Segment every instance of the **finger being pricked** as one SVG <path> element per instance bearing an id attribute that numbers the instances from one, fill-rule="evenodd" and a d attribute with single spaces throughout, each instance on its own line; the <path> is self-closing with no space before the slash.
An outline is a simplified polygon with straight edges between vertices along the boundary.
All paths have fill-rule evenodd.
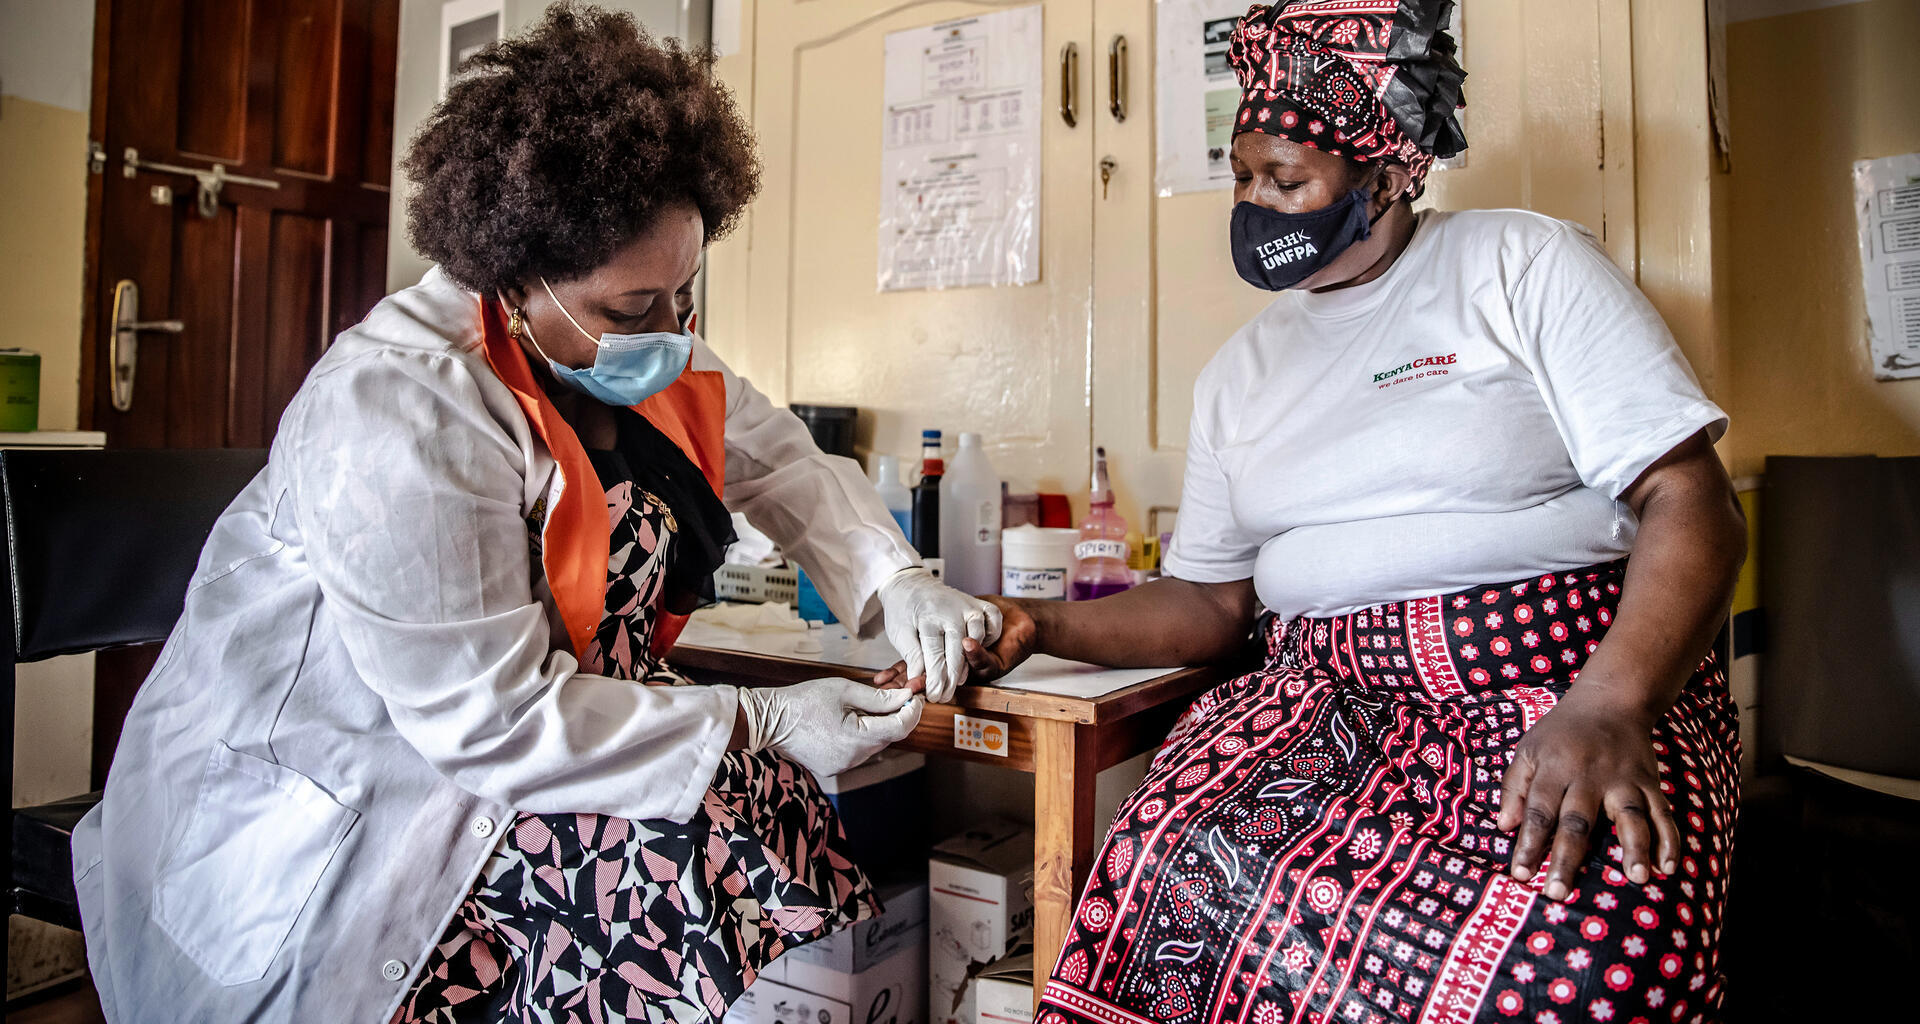
<path id="1" fill-rule="evenodd" d="M 915 693 L 925 693 L 925 675 L 910 677 L 906 662 L 900 661 L 876 673 L 873 678 L 873 686 L 882 689 L 906 689 Z"/>

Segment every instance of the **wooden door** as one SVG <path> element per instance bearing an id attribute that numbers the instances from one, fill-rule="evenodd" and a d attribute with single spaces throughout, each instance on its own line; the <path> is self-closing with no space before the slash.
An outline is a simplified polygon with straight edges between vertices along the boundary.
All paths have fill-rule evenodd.
<path id="1" fill-rule="evenodd" d="M 1232 266 L 1226 241 L 1232 198 L 1228 188 L 1159 197 L 1155 185 L 1155 101 L 1152 70 L 1156 5 L 1150 0 L 1116 0 L 1095 5 L 1095 44 L 1104 55 L 1112 37 L 1125 35 L 1132 63 L 1130 117 L 1118 122 L 1101 109 L 1093 124 L 1097 156 L 1114 158 L 1116 169 L 1106 198 L 1095 202 L 1094 441 L 1106 446 L 1123 514 L 1136 524 L 1149 506 L 1179 503 L 1194 380 L 1221 345 L 1274 297 L 1240 281 Z M 1468 106 L 1463 122 L 1471 147 L 1462 166 L 1434 171 L 1421 205 L 1447 209 L 1517 207 L 1580 222 L 1604 237 L 1617 262 L 1633 270 L 1632 73 L 1622 23 L 1625 0 L 1461 0 L 1458 11 Z"/>
<path id="2" fill-rule="evenodd" d="M 268 444 L 285 404 L 332 337 L 361 318 L 383 294 L 398 0 L 98 0 L 94 136 L 106 159 L 90 190 L 91 302 L 82 417 L 115 447 L 256 447 Z M 141 334 L 130 409 L 116 410 L 111 393 L 110 323 L 115 285 L 125 279 L 138 284 L 142 320 L 179 319 L 183 332 Z M 195 179 L 191 175 L 140 169 L 125 158 L 131 148 L 140 162 L 208 170 L 218 163 L 230 174 L 272 183 L 270 187 L 228 181 L 219 191 L 209 217 L 197 209 Z"/>
<path id="3" fill-rule="evenodd" d="M 113 447 L 266 447 L 289 399 L 333 336 L 358 321 L 383 294 L 399 0 L 97 0 L 92 136 L 101 157 L 89 182 L 89 302 L 82 370 L 81 425 L 104 432 Z M 158 651 L 153 648 L 101 653 L 96 669 L 94 780 L 103 781 L 126 710 Z M 141 333 L 129 408 L 115 408 L 109 340 L 116 284 L 125 279 L 138 284 L 141 320 L 181 320 L 180 333 Z M 203 214 L 191 174 L 141 169 L 147 163 L 226 172 L 271 185 L 226 182 Z"/>
<path id="4" fill-rule="evenodd" d="M 1041 120 L 1040 276 L 1032 285 L 880 293 L 876 283 L 880 207 L 884 47 L 886 34 L 1034 2 L 1020 0 L 749 0 L 742 11 L 740 49 L 720 70 L 750 113 L 763 163 L 763 191 L 735 236 L 715 248 L 709 262 L 707 335 L 723 357 L 777 402 L 854 404 L 868 411 L 871 430 L 858 439 L 861 449 L 916 458 L 922 428 L 980 432 L 998 473 L 1019 489 L 1084 490 L 1088 462 L 1091 265 L 1090 205 L 1097 188 L 1092 159 L 1092 0 L 1045 0 Z M 1059 117 L 1062 47 L 1078 45 L 1078 127 Z"/>

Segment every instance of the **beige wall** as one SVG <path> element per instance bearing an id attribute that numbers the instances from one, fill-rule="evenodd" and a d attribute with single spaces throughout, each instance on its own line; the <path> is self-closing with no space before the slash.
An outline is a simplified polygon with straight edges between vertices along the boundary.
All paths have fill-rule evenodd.
<path id="1" fill-rule="evenodd" d="M 0 0 L 0 163 L 0 279 L 8 283 L 8 328 L 0 346 L 30 348 L 43 355 L 40 429 L 73 429 L 77 423 L 86 179 L 88 80 L 91 64 L 92 3 Z"/>
<path id="2" fill-rule="evenodd" d="M 1920 4 L 1909 0 L 1869 0 L 1735 22 L 1727 30 L 1734 168 L 1729 180 L 1729 335 L 1733 429 L 1723 447 L 1737 474 L 1758 472 L 1767 454 L 1920 454 L 1920 380 L 1874 382 L 1865 335 L 1861 274 L 1852 205 L 1851 164 L 1858 160 L 1920 151 Z"/>

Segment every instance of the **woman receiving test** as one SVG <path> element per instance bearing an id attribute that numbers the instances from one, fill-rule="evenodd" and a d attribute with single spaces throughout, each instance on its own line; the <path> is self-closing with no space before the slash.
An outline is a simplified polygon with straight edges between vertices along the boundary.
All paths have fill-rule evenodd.
<path id="1" fill-rule="evenodd" d="M 991 677 L 1035 651 L 1111 665 L 1185 665 L 1227 659 L 1256 631 L 1268 651 L 1264 668 L 1218 687 L 1193 704 L 1118 815 L 1092 868 L 1037 1021 L 1160 1022 L 1712 1020 L 1723 992 L 1718 950 L 1737 789 L 1736 715 L 1711 646 L 1745 548 L 1743 523 L 1713 444 L 1727 420 L 1703 395 L 1657 313 L 1581 227 L 1523 211 L 1415 212 L 1410 205 L 1434 159 L 1465 148 L 1454 114 L 1463 77 L 1444 31 L 1450 3 L 1426 1 L 1292 2 L 1249 10 L 1229 50 L 1243 90 L 1230 157 L 1236 176 L 1230 240 L 1239 275 L 1277 297 L 1222 348 L 1197 381 L 1181 511 L 1162 580 L 1082 605 L 1001 600 L 1007 626 L 997 645 L 969 646 L 976 677 Z"/>

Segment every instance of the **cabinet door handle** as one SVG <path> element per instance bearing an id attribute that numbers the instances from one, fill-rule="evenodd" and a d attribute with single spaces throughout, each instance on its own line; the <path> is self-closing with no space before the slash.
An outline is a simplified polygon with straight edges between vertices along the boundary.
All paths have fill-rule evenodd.
<path id="1" fill-rule="evenodd" d="M 1110 43 L 1109 54 L 1109 90 L 1110 112 L 1116 122 L 1124 122 L 1127 115 L 1127 65 L 1128 45 L 1124 35 L 1116 35 Z"/>
<path id="2" fill-rule="evenodd" d="M 1069 42 L 1062 48 L 1060 59 L 1061 86 L 1060 95 L 1060 116 L 1068 127 L 1077 126 L 1077 96 L 1078 54 L 1077 43 Z"/>

